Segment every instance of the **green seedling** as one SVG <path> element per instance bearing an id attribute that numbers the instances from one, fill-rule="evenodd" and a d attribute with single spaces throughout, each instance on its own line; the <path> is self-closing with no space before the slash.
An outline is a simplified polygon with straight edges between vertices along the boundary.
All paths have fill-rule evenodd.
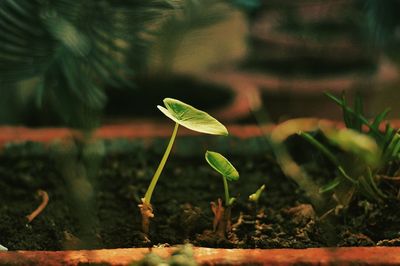
<path id="1" fill-rule="evenodd" d="M 264 191 L 265 190 L 265 186 L 264 183 L 259 189 L 258 187 L 257 191 L 249 196 L 249 201 L 254 202 L 256 204 L 258 204 L 259 199 Z"/>
<path id="2" fill-rule="evenodd" d="M 324 211 L 324 215 L 335 212 L 341 209 L 346 209 L 356 194 L 360 194 L 368 199 L 378 202 L 383 202 L 387 199 L 397 197 L 398 189 L 395 194 L 389 190 L 382 191 L 381 183 L 398 182 L 400 171 L 399 163 L 400 157 L 400 134 L 387 123 L 382 125 L 389 111 L 384 111 L 371 120 L 365 117 L 361 98 L 357 96 L 353 108 L 348 105 L 344 96 L 340 98 L 327 93 L 328 97 L 341 106 L 343 113 L 343 118 L 346 128 L 338 128 L 331 124 L 311 119 L 306 120 L 300 119 L 288 121 L 278 126 L 272 134 L 272 139 L 280 144 L 289 136 L 297 133 L 314 147 L 336 168 L 335 177 L 322 186 L 318 186 L 302 167 L 293 161 L 286 150 L 281 145 L 277 145 L 277 158 L 286 174 L 294 179 L 308 194 L 319 211 Z M 316 138 L 313 132 L 319 132 L 320 138 Z M 328 203 L 327 199 L 334 199 Z M 337 204 L 332 207 L 332 203 Z"/>
<path id="3" fill-rule="evenodd" d="M 144 233 L 148 235 L 150 218 L 154 218 L 153 209 L 151 203 L 151 198 L 159 178 L 165 165 L 173 146 L 180 125 L 185 127 L 191 130 L 203 133 L 215 135 L 228 135 L 228 132 L 225 126 L 207 113 L 191 106 L 178 100 L 170 98 L 166 98 L 163 100 L 165 107 L 161 106 L 157 106 L 162 113 L 175 122 L 175 126 L 167 147 L 159 165 L 154 175 L 142 201 L 139 205 L 142 217 L 142 228 Z"/>
<path id="4" fill-rule="evenodd" d="M 323 143 L 318 140 L 310 134 L 306 132 L 297 133 L 320 151 L 336 168 L 336 177 L 318 189 L 320 194 L 331 193 L 332 197 L 337 204 L 334 209 L 329 210 L 328 212 L 337 211 L 347 207 L 356 193 L 360 193 L 369 198 L 379 201 L 387 196 L 379 189 L 371 174 L 379 169 L 380 156 L 381 152 L 377 144 L 373 138 L 350 129 L 346 129 L 326 130 L 322 130 L 324 136 L 331 145 L 333 145 L 342 152 L 337 155 L 332 151 Z"/>
<path id="5" fill-rule="evenodd" d="M 376 202 L 383 202 L 387 199 L 398 197 L 399 190 L 382 190 L 380 184 L 393 182 L 389 187 L 396 188 L 395 182 L 399 180 L 400 170 L 399 164 L 400 154 L 400 134 L 387 123 L 383 125 L 384 120 L 389 112 L 388 108 L 371 120 L 364 115 L 361 98 L 357 95 L 353 108 L 349 106 L 343 94 L 340 98 L 328 93 L 328 97 L 341 106 L 343 113 L 343 118 L 346 128 L 339 128 L 330 123 L 314 119 L 296 119 L 287 121 L 277 126 L 272 133 L 271 138 L 275 144 L 275 151 L 279 162 L 285 174 L 293 178 L 308 195 L 318 211 L 323 214 L 332 213 L 342 209 L 346 209 L 356 193 Z M 281 145 L 287 138 L 296 133 L 307 141 L 336 168 L 334 177 L 321 186 L 315 183 L 315 179 L 308 174 L 303 167 L 292 160 L 287 150 Z M 320 138 L 316 138 L 314 132 L 319 132 Z"/>
<path id="6" fill-rule="evenodd" d="M 9 251 L 7 250 L 9 249 L 4 246 L 0 244 L 0 251 Z"/>
<path id="7" fill-rule="evenodd" d="M 390 110 L 386 109 L 371 120 L 367 119 L 363 111 L 363 105 L 361 97 L 356 96 L 353 109 L 348 104 L 343 93 L 340 99 L 331 94 L 327 93 L 325 94 L 342 108 L 344 122 L 346 126 L 345 130 L 333 132 L 324 132 L 324 134 L 330 142 L 337 146 L 347 154 L 351 153 L 352 157 L 346 158 L 334 154 L 324 145 L 308 134 L 302 134 L 303 137 L 324 153 L 329 160 L 337 167 L 339 175 L 333 180 L 325 186 L 321 188 L 321 192 L 326 192 L 333 191 L 340 202 L 341 198 L 341 194 L 350 195 L 346 203 L 348 204 L 353 193 L 359 192 L 369 199 L 381 202 L 388 198 L 393 197 L 380 189 L 379 184 L 382 180 L 389 181 L 395 180 L 399 172 L 399 167 L 398 162 L 400 158 L 400 134 L 387 123 L 382 127 L 383 122 Z"/>
<path id="8" fill-rule="evenodd" d="M 219 236 L 224 237 L 226 233 L 231 230 L 231 210 L 232 206 L 236 199 L 234 197 L 230 197 L 229 193 L 228 182 L 226 181 L 237 181 L 239 178 L 239 173 L 231 163 L 223 156 L 217 152 L 207 151 L 205 155 L 205 159 L 212 168 L 222 175 L 225 197 L 225 203 L 222 207 L 222 200 L 218 199 L 217 203 L 213 202 L 211 204 L 211 208 L 214 214 L 213 229 Z"/>
<path id="9" fill-rule="evenodd" d="M 249 194 L 248 200 L 254 204 L 252 204 L 253 210 L 253 217 L 255 221 L 256 219 L 258 210 L 258 206 L 259 200 L 265 189 L 265 185 L 264 184 L 256 190 L 257 191 L 250 195 Z"/>

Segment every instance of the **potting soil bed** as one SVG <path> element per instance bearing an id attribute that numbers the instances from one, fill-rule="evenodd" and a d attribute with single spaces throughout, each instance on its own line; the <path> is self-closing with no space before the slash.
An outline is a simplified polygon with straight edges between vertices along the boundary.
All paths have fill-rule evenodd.
<path id="1" fill-rule="evenodd" d="M 11 250 L 55 250 L 89 248 L 115 248 L 144 247 L 156 245 L 173 245 L 189 242 L 197 246 L 237 248 L 303 248 L 312 247 L 345 246 L 400 245 L 400 209 L 397 202 L 389 203 L 379 210 L 377 205 L 360 199 L 354 203 L 346 214 L 341 214 L 333 228 L 324 226 L 316 216 L 303 193 L 291 179 L 285 178 L 272 158 L 263 140 L 233 140 L 225 147 L 208 147 L 213 150 L 224 152 L 241 174 L 239 181 L 229 183 L 231 195 L 238 198 L 232 210 L 233 231 L 225 240 L 211 234 L 213 215 L 210 208 L 210 202 L 223 197 L 223 184 L 221 178 L 207 164 L 204 159 L 205 145 L 190 142 L 190 138 L 178 145 L 169 160 L 157 186 L 152 200 L 155 216 L 151 221 L 149 238 L 151 242 L 146 241 L 141 231 L 141 218 L 138 205 L 159 162 L 166 140 L 158 140 L 147 146 L 145 142 L 116 140 L 107 142 L 96 151 L 105 151 L 105 156 L 86 157 L 81 153 L 65 155 L 58 152 L 47 152 L 50 148 L 30 143 L 5 148 L 0 157 L 0 243 Z M 38 217 L 28 224 L 26 218 L 41 202 L 36 196 L 37 189 L 46 190 L 50 199 L 48 205 Z M 264 183 L 267 187 L 257 207 L 248 201 L 248 196 Z M 98 166 L 94 174 L 82 168 L 82 164 Z M 79 175 L 90 177 L 94 190 Z M 87 197 L 92 190 L 94 198 Z M 74 188 L 71 184 L 81 184 Z M 74 176 L 73 181 L 67 179 Z M 79 198 L 85 201 L 81 204 Z"/>

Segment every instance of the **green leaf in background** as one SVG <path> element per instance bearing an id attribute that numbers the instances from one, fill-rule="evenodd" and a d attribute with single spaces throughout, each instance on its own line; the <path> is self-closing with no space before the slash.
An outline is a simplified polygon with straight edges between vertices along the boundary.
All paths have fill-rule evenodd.
<path id="1" fill-rule="evenodd" d="M 62 17 L 56 12 L 53 10 L 47 10 L 41 13 L 41 18 L 43 22 L 46 26 L 48 31 L 50 32 L 54 39 L 59 40 L 60 44 L 64 46 L 70 50 L 74 55 L 79 56 L 87 56 L 91 49 L 91 43 L 89 39 L 86 35 L 81 33 L 73 24 Z"/>
<path id="2" fill-rule="evenodd" d="M 218 121 L 207 113 L 203 111 L 197 109 L 187 104 L 175 99 L 169 98 L 165 98 L 163 101 L 166 107 L 157 106 L 159 110 L 165 114 L 168 117 L 177 123 L 189 129 L 199 132 L 215 135 L 228 135 L 228 132 L 225 126 Z"/>
<path id="3" fill-rule="evenodd" d="M 334 190 L 342 181 L 341 177 L 337 177 L 325 185 L 320 188 L 319 191 L 322 195 L 322 193 L 326 193 L 326 192 Z"/>
<path id="4" fill-rule="evenodd" d="M 25 0 L 0 0 L 0 83 L 2 98 L 10 98 L 14 92 L 10 88 L 21 90 L 37 87 L 35 98 L 44 108 L 59 117 L 66 126 L 87 130 L 97 126 L 100 121 L 100 115 L 107 101 L 106 88 L 131 88 L 133 85 L 130 79 L 136 70 L 141 69 L 144 59 L 150 37 L 145 37 L 143 33 L 151 23 L 158 21 L 161 14 L 168 14 L 172 9 L 171 5 L 165 1 L 154 0 L 142 1 L 87 0 L 83 1 L 65 0 L 39 1 Z M 128 55 L 130 62 L 135 61 L 135 66 L 127 65 Z"/>
<path id="5" fill-rule="evenodd" d="M 323 130 L 324 135 L 333 143 L 338 146 L 344 150 L 353 154 L 364 160 L 366 163 L 372 167 L 375 167 L 379 164 L 380 160 L 381 151 L 376 142 L 373 138 L 369 136 L 351 129 L 343 129 L 339 130 Z"/>
<path id="6" fill-rule="evenodd" d="M 219 153 L 210 151 L 206 151 L 205 158 L 209 165 L 218 172 L 225 177 L 230 181 L 237 181 L 239 178 L 239 174 L 238 172 L 232 164 L 223 156 Z"/>

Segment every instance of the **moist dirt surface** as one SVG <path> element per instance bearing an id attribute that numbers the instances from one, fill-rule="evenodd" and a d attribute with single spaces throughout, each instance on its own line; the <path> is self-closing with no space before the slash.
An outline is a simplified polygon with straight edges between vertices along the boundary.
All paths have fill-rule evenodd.
<path id="1" fill-rule="evenodd" d="M 340 213 L 328 223 L 318 218 L 304 194 L 293 181 L 284 176 L 269 154 L 234 154 L 224 153 L 236 167 L 240 174 L 238 182 L 229 182 L 230 192 L 237 200 L 232 209 L 232 231 L 223 238 L 212 232 L 213 214 L 210 207 L 210 202 L 224 197 L 222 178 L 206 164 L 204 156 L 172 153 L 156 188 L 152 200 L 155 217 L 151 220 L 149 236 L 144 236 L 141 231 L 141 218 L 138 206 L 162 155 L 162 150 L 167 141 L 159 141 L 160 147 L 136 145 L 121 152 L 111 151 L 103 146 L 88 149 L 72 148 L 53 149 L 53 152 L 37 153 L 25 152 L 29 145 L 21 145 L 18 149 L 9 148 L 0 155 L 0 244 L 11 250 L 55 250 L 89 248 L 121 248 L 190 243 L 198 246 L 236 248 L 299 248 L 333 246 L 353 246 L 400 245 L 400 210 L 398 202 L 388 202 L 382 206 L 362 199 L 356 199 L 346 212 Z M 47 191 L 50 199 L 46 209 L 29 224 L 26 216 L 38 207 L 42 200 L 36 195 L 39 189 Z M 263 184 L 267 186 L 257 205 L 248 201 L 248 196 Z"/>

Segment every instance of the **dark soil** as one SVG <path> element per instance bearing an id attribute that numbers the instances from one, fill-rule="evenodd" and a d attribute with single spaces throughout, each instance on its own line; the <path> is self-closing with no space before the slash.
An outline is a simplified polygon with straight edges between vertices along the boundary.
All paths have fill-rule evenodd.
<path id="1" fill-rule="evenodd" d="M 400 210 L 398 202 L 389 203 L 379 209 L 377 205 L 362 199 L 356 200 L 349 210 L 336 218 L 335 224 L 328 225 L 317 218 L 311 205 L 295 183 L 283 176 L 278 167 L 266 152 L 260 152 L 261 142 L 248 143 L 255 140 L 237 140 L 229 142 L 230 147 L 219 147 L 241 173 L 240 181 L 229 184 L 232 196 L 237 196 L 237 201 L 232 210 L 233 231 L 223 240 L 211 232 L 213 217 L 209 203 L 223 197 L 223 184 L 221 178 L 206 163 L 203 156 L 206 148 L 195 142 L 182 140 L 183 145 L 176 147 L 160 179 L 152 199 L 155 215 L 150 224 L 150 242 L 146 242 L 141 230 L 141 220 L 138 205 L 158 164 L 166 141 L 153 142 L 160 145 L 147 146 L 142 142 L 122 142 L 91 145 L 88 149 L 65 147 L 49 148 L 50 152 L 44 152 L 44 148 L 30 144 L 7 148 L 0 157 L 0 243 L 12 250 L 53 250 L 83 248 L 115 248 L 138 247 L 153 245 L 171 245 L 189 242 L 199 246 L 245 248 L 296 248 L 334 246 L 400 245 Z M 50 198 L 48 207 L 28 225 L 25 217 L 41 203 L 35 195 L 38 189 L 47 191 Z M 257 206 L 246 200 L 261 184 L 266 184 L 266 189 Z M 253 153 L 248 150 L 252 145 L 258 151 Z M 189 152 L 193 148 L 198 152 Z M 241 149 L 246 155 L 240 155 Z"/>

